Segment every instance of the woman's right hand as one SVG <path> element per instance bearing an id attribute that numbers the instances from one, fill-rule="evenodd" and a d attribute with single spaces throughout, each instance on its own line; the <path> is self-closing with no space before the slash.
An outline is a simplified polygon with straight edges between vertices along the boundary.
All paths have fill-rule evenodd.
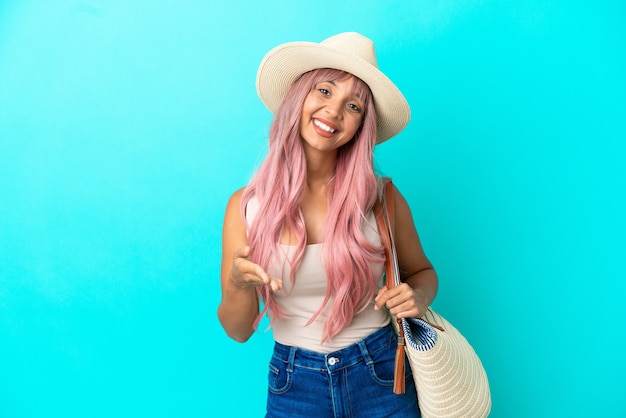
<path id="1" fill-rule="evenodd" d="M 246 289 L 266 285 L 270 286 L 271 290 L 275 292 L 284 288 L 282 280 L 272 277 L 259 265 L 249 259 L 251 251 L 250 247 L 246 245 L 236 250 L 233 255 L 233 262 L 229 277 L 230 282 L 239 288 Z"/>

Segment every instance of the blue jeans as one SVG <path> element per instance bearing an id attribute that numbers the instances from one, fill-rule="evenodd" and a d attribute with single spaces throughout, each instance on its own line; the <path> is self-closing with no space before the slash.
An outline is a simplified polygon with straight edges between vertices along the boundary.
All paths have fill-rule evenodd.
<path id="1" fill-rule="evenodd" d="M 363 340 L 341 350 L 326 354 L 311 351 L 275 343 L 274 352 L 269 365 L 267 412 L 266 418 L 312 418 L 316 417 L 331 418 L 380 418 L 384 417 L 405 418 L 421 417 L 417 404 L 416 392 L 408 361 L 405 361 L 405 374 L 406 394 L 398 395 L 393 393 L 393 377 L 397 336 L 390 325 L 375 332 Z"/>

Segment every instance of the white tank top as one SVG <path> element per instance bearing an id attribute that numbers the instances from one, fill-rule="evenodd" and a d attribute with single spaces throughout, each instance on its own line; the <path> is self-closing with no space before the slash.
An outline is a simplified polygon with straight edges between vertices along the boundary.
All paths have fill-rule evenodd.
<path id="1" fill-rule="evenodd" d="M 318 352 L 327 353 L 344 348 L 363 339 L 389 323 L 389 318 L 385 310 L 375 310 L 373 299 L 364 310 L 354 316 L 353 321 L 329 341 L 322 343 L 323 327 L 331 307 L 332 300 L 327 303 L 324 309 L 312 324 L 306 325 L 322 304 L 327 290 L 327 275 L 321 260 L 322 244 L 306 245 L 302 261 L 295 274 L 295 285 L 291 284 L 289 264 L 284 261 L 293 254 L 295 246 L 281 245 L 285 253 L 269 266 L 268 273 L 274 277 L 282 277 L 284 289 L 274 294 L 276 301 L 284 312 L 284 316 L 274 320 L 272 327 L 274 339 L 281 344 L 298 347 Z M 376 245 L 381 245 L 374 215 L 370 212 L 364 225 L 364 234 L 369 241 Z M 258 201 L 253 197 L 248 203 L 246 210 L 246 219 L 250 224 L 258 212 Z M 382 288 L 384 264 L 380 263 L 373 266 L 374 272 L 380 278 L 378 286 Z"/>

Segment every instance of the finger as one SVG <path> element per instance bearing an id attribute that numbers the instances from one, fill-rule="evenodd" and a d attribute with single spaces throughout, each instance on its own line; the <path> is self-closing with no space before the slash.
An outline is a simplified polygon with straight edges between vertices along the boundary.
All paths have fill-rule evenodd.
<path id="1" fill-rule="evenodd" d="M 399 286 L 395 286 L 390 289 L 386 287 L 379 289 L 375 301 L 382 305 L 387 304 L 390 299 L 395 298 L 402 294 L 403 288 Z"/>
<path id="2" fill-rule="evenodd" d="M 271 283 L 271 278 L 263 268 L 257 264 L 253 263 L 254 262 L 247 261 L 247 269 L 246 276 L 256 285 L 267 285 Z"/>
<path id="3" fill-rule="evenodd" d="M 250 247 L 246 245 L 235 250 L 234 254 L 233 255 L 234 258 L 248 258 L 250 255 L 251 251 Z"/>
<path id="4" fill-rule="evenodd" d="M 414 304 L 408 303 L 404 303 L 389 309 L 391 314 L 397 316 L 395 317 L 401 318 L 416 317 L 418 313 L 417 309 Z"/>
<path id="5" fill-rule="evenodd" d="M 398 308 L 410 309 L 410 308 L 416 306 L 415 302 L 414 295 L 412 291 L 408 291 L 402 290 L 403 291 L 395 292 L 389 291 L 386 295 L 386 304 L 387 308 L 391 311 Z"/>
<path id="6" fill-rule="evenodd" d="M 235 251 L 235 265 L 239 261 L 238 269 L 245 275 L 249 275 L 256 276 L 256 278 L 262 282 L 259 284 L 270 284 L 270 277 L 262 267 L 257 264 L 253 262 L 248 258 L 251 253 L 251 249 L 248 245 L 241 247 Z M 256 282 L 258 280 L 252 280 Z"/>
<path id="7" fill-rule="evenodd" d="M 386 286 L 379 289 L 376 296 L 374 300 L 375 304 L 374 309 L 378 310 L 382 309 L 385 305 L 387 298 L 386 299 L 385 295 L 387 292 L 387 288 Z"/>
<path id="8" fill-rule="evenodd" d="M 383 287 L 379 289 L 376 295 L 375 300 L 378 300 L 387 290 L 387 288 L 385 287 Z"/>
<path id="9" fill-rule="evenodd" d="M 270 277 L 265 270 L 259 265 L 250 261 L 248 261 L 250 270 L 250 272 L 256 276 L 261 279 L 261 281 L 265 284 L 269 284 L 270 280 Z"/>
<path id="10" fill-rule="evenodd" d="M 273 292 L 276 292 L 283 289 L 283 281 L 279 279 L 271 279 L 269 284 Z"/>
<path id="11" fill-rule="evenodd" d="M 233 263 L 233 267 L 231 272 L 232 276 L 239 285 L 245 287 L 266 285 L 270 284 L 270 277 L 262 267 L 245 258 L 236 258 Z"/>

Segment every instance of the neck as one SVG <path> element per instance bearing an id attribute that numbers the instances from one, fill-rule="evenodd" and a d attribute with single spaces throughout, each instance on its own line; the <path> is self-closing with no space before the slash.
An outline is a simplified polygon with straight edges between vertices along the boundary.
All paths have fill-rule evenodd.
<path id="1" fill-rule="evenodd" d="M 307 172 L 307 181 L 310 185 L 317 184 L 326 184 L 331 180 L 335 173 L 337 157 L 337 151 L 334 150 L 330 152 L 306 152 Z"/>
<path id="2" fill-rule="evenodd" d="M 311 189 L 316 189 L 320 187 L 324 187 L 325 188 L 335 175 L 335 162 L 334 158 L 332 162 L 326 161 L 321 162 L 317 164 L 313 164 L 309 161 L 307 165 L 307 186 Z"/>

